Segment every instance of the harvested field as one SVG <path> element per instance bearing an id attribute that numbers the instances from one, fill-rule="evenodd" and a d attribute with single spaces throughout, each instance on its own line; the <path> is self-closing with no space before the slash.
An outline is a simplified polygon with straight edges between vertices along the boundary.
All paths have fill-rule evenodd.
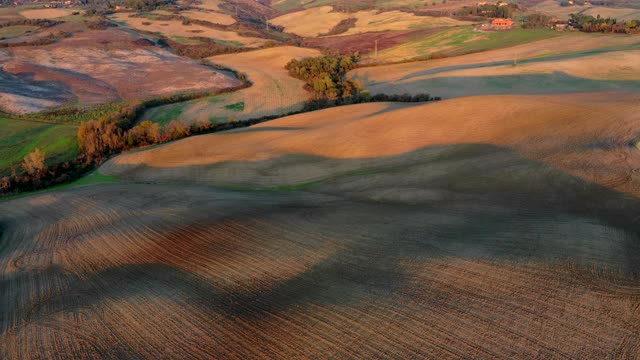
<path id="1" fill-rule="evenodd" d="M 20 15 L 28 19 L 53 19 L 68 16 L 72 14 L 72 13 L 77 10 L 69 9 L 46 8 L 44 9 L 32 9 L 20 11 Z"/>
<path id="2" fill-rule="evenodd" d="M 370 51 L 363 60 L 366 63 L 398 62 L 407 60 L 456 56 L 472 53 L 510 47 L 523 44 L 528 45 L 532 42 L 569 35 L 546 29 L 533 30 L 518 29 L 506 32 L 480 32 L 471 27 L 457 27 L 437 32 L 433 34 L 403 42 L 392 47 L 386 48 L 380 51 L 377 58 Z"/>
<path id="3" fill-rule="evenodd" d="M 632 358 L 640 349 L 638 299 L 640 292 L 640 246 L 637 239 L 638 178 L 632 170 L 640 166 L 640 154 L 628 144 L 640 131 L 638 97 L 600 95 L 596 97 L 474 97 L 424 105 L 370 104 L 331 109 L 285 118 L 246 129 L 191 138 L 140 152 L 120 156 L 102 168 L 127 178 L 177 183 L 95 185 L 0 203 L 0 279 L 7 290 L 0 295 L 0 358 L 42 358 L 54 351 L 77 357 L 159 358 L 164 357 L 217 358 Z M 193 182 L 263 185 L 294 184 L 267 192 L 216 190 Z M 300 186 L 300 181 L 323 181 Z"/>
<path id="4" fill-rule="evenodd" d="M 0 60 L 3 69 L 0 73 L 0 95 L 5 100 L 2 105 L 7 110 L 14 112 L 32 112 L 76 101 L 82 104 L 94 104 L 122 100 L 131 100 L 185 92 L 209 91 L 229 87 L 237 86 L 241 83 L 234 78 L 173 54 L 159 47 L 142 46 L 136 45 L 137 38 L 118 29 L 111 29 L 100 31 L 84 31 L 51 45 L 34 47 L 19 47 L 4 53 Z"/>
<path id="5" fill-rule="evenodd" d="M 194 4 L 194 6 L 203 9 L 215 11 L 220 11 L 221 9 L 220 7 L 222 0 L 199 0 L 199 4 Z"/>
<path id="6" fill-rule="evenodd" d="M 117 13 L 110 16 L 110 19 L 120 23 L 123 23 L 132 28 L 145 31 L 157 33 L 173 38 L 206 37 L 228 44 L 234 44 L 238 47 L 259 47 L 269 40 L 268 39 L 241 36 L 236 32 L 217 29 L 195 24 L 185 25 L 179 20 L 153 20 L 141 17 L 129 17 L 129 13 Z"/>
<path id="7" fill-rule="evenodd" d="M 286 32 L 293 33 L 305 37 L 316 37 L 331 30 L 340 22 L 352 16 L 351 14 L 334 11 L 332 6 L 315 7 L 307 10 L 285 14 L 269 21 L 273 24 L 284 27 Z"/>
<path id="8" fill-rule="evenodd" d="M 332 6 L 322 6 L 283 15 L 272 20 L 272 23 L 285 27 L 285 31 L 290 32 L 306 37 L 315 37 L 327 32 L 343 20 L 350 18 L 357 18 L 355 27 L 349 29 L 345 32 L 335 36 L 345 36 L 373 32 L 401 30 L 411 30 L 464 25 L 470 23 L 443 17 L 416 16 L 415 14 L 399 11 L 392 11 L 380 12 L 376 10 L 361 11 L 351 14 L 334 11 Z"/>
<path id="9" fill-rule="evenodd" d="M 207 21 L 212 23 L 224 25 L 230 25 L 235 23 L 236 21 L 232 16 L 225 14 L 217 12 L 211 11 L 200 11 L 192 10 L 185 12 L 181 12 L 180 15 L 191 19 Z"/>
<path id="10" fill-rule="evenodd" d="M 24 157 L 36 148 L 38 148 L 46 154 L 47 163 L 54 163 L 67 161 L 72 159 L 78 155 L 77 136 L 77 126 L 67 125 L 51 124 L 28 121 L 16 120 L 0 117 L 0 127 L 2 131 L 0 134 L 0 176 L 11 175 L 11 165 L 21 162 Z"/>
<path id="11" fill-rule="evenodd" d="M 607 35 L 571 34 L 556 38 L 543 40 L 512 47 L 442 59 L 357 69 L 349 74 L 364 81 L 366 88 L 375 93 L 387 92 L 394 93 L 408 93 L 425 92 L 444 97 L 484 94 L 515 93 L 558 93 L 624 89 L 634 90 L 637 84 L 636 67 L 637 51 L 640 45 L 640 37 Z M 476 81 L 475 85 L 459 86 L 465 79 L 454 75 L 463 73 L 476 75 L 465 80 Z M 498 74 L 509 75 L 510 78 L 491 77 Z M 437 77 L 438 81 L 422 81 Z M 603 62 L 604 58 L 614 63 Z"/>
<path id="12" fill-rule="evenodd" d="M 293 116 L 232 132 L 193 137 L 145 151 L 124 154 L 113 159 L 101 168 L 105 174 L 132 180 L 206 184 L 224 186 L 270 187 L 293 186 L 334 179 L 365 167 L 373 173 L 369 179 L 375 179 L 376 169 L 394 165 L 405 161 L 417 166 L 421 149 L 453 144 L 486 144 L 510 149 L 533 162 L 540 162 L 577 177 L 635 195 L 640 195 L 640 185 L 634 169 L 640 166 L 640 152 L 633 146 L 640 131 L 640 94 L 604 93 L 600 94 L 549 96 L 482 96 L 449 100 L 426 105 L 382 104 L 369 104 L 326 110 Z"/>
<path id="13" fill-rule="evenodd" d="M 240 120 L 270 115 L 284 114 L 300 109 L 303 103 L 309 99 L 310 95 L 303 89 L 304 83 L 289 76 L 284 67 L 291 59 L 320 56 L 320 51 L 289 46 L 257 50 L 249 52 L 209 57 L 210 61 L 232 68 L 248 75 L 249 80 L 253 83 L 252 87 L 229 94 L 182 103 L 163 106 L 148 110 L 142 118 L 164 123 L 174 120 L 224 122 L 234 118 Z M 233 105 L 242 103 L 242 107 Z"/>
<path id="14" fill-rule="evenodd" d="M 440 17 L 418 16 L 414 14 L 400 11 L 391 11 L 379 12 L 375 9 L 370 11 L 363 11 L 356 13 L 354 17 L 358 19 L 354 28 L 349 29 L 348 31 L 338 36 L 350 35 L 370 32 L 396 30 L 406 30 L 430 28 L 434 28 L 448 26 L 458 26 L 471 24 L 470 22 L 460 21 L 445 17 Z"/>
<path id="15" fill-rule="evenodd" d="M 621 20 L 625 20 L 640 19 L 640 9 L 617 7 L 591 6 L 560 6 L 559 1 L 553 0 L 547 0 L 530 8 L 530 11 L 537 12 L 561 18 L 568 18 L 573 13 L 582 13 L 596 17 L 598 14 L 602 17 L 612 17 Z"/>
<path id="16" fill-rule="evenodd" d="M 377 41 L 379 51 L 394 47 L 401 44 L 423 38 L 441 31 L 447 28 L 434 28 L 432 29 L 374 32 L 354 35 L 308 38 L 303 41 L 303 46 L 309 47 L 329 49 L 338 51 L 344 54 L 351 54 L 358 52 L 364 55 L 375 52 L 375 45 Z"/>
<path id="17" fill-rule="evenodd" d="M 399 76 L 396 81 L 377 82 L 364 75 L 365 85 L 373 93 L 392 93 L 396 94 L 425 92 L 448 98 L 489 94 L 543 94 L 586 93 L 598 91 L 627 91 L 640 92 L 640 47 L 635 47 L 639 50 L 613 51 L 591 55 L 546 57 L 535 59 L 478 64 L 465 66 L 452 66 L 447 68 L 417 71 L 407 76 Z"/>

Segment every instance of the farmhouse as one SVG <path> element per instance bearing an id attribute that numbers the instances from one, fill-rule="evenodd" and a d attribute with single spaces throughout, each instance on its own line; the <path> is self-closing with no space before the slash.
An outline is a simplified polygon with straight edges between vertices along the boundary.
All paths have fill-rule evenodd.
<path id="1" fill-rule="evenodd" d="M 513 20 L 501 18 L 496 18 L 498 19 L 494 19 L 491 23 L 491 26 L 495 29 L 504 29 L 511 28 L 514 24 Z"/>

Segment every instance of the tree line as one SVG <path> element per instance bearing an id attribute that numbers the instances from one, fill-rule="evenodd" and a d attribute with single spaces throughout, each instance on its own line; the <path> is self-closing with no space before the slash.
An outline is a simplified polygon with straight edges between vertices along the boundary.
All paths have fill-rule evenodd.
<path id="1" fill-rule="evenodd" d="M 618 21 L 614 18 L 603 18 L 599 15 L 595 17 L 583 14 L 570 14 L 569 25 L 579 29 L 584 32 L 618 33 L 632 34 L 633 33 L 640 33 L 640 20 Z"/>
<path id="2" fill-rule="evenodd" d="M 454 15 L 459 16 L 477 16 L 489 18 L 512 18 L 518 9 L 517 4 L 511 3 L 506 4 L 506 5 L 502 2 L 498 2 L 494 4 L 487 4 L 471 6 L 465 6 L 461 9 L 454 13 Z"/>

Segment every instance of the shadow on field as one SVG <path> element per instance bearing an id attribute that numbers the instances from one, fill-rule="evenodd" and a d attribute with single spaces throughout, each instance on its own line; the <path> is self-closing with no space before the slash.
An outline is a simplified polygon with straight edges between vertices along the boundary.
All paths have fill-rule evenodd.
<path id="1" fill-rule="evenodd" d="M 458 284 L 441 284 L 431 289 L 434 265 L 422 266 L 432 260 L 451 259 L 452 268 L 460 258 L 514 264 L 533 263 L 541 278 L 554 275 L 538 267 L 542 264 L 601 269 L 613 278 L 625 277 L 636 291 L 640 274 L 640 201 L 636 197 L 572 176 L 541 162 L 527 159 L 510 149 L 486 144 L 454 144 L 429 147 L 389 158 L 339 160 L 295 154 L 258 162 L 237 162 L 172 169 L 182 176 L 175 185 L 112 184 L 70 189 L 55 194 L 0 203 L 2 240 L 29 257 L 27 242 L 46 241 L 61 235 L 57 242 L 70 242 L 71 248 L 47 268 L 27 267 L 0 275 L 0 289 L 9 289 L 11 296 L 0 296 L 0 334 L 14 335 L 8 324 L 27 329 L 41 329 L 59 338 L 86 339 L 102 357 L 143 357 L 143 351 L 168 352 L 170 346 L 185 346 L 186 351 L 223 352 L 222 344 L 252 340 L 267 344 L 280 336 L 280 331 L 302 337 L 296 327 L 302 324 L 313 334 L 340 336 L 341 329 L 329 328 L 318 318 L 340 316 L 386 336 L 388 319 L 429 332 L 431 321 L 419 317 L 428 308 L 442 309 L 446 316 L 458 317 L 446 307 L 472 303 L 491 317 L 487 323 L 520 329 L 520 324 L 500 319 L 496 314 L 514 318 L 523 314 L 541 321 L 552 321 L 519 303 L 499 308 L 485 300 L 491 297 L 473 298 L 472 282 L 498 281 L 502 278 L 463 271 Z M 285 179 L 299 172 L 301 164 L 314 174 L 324 174 L 323 181 L 300 191 L 231 191 L 184 185 L 189 175 L 210 173 L 221 176 L 256 171 L 256 178 L 275 175 Z M 574 304 L 580 302 L 595 277 L 589 272 L 583 287 L 568 274 L 539 295 L 573 319 Z M 527 274 L 518 273 L 523 277 L 505 284 L 506 290 L 528 296 Z M 571 284 L 575 298 L 553 299 L 553 292 L 563 284 Z M 150 345 L 135 333 L 143 328 L 151 339 L 163 339 Z M 381 321 L 372 323 L 365 313 L 377 313 Z M 82 226 L 83 215 L 100 225 Z M 52 242 L 39 250 L 52 252 L 58 243 Z M 3 252 L 0 262 L 10 261 L 14 253 Z M 367 343 L 369 334 L 355 334 L 357 339 Z M 416 317 L 416 321 L 402 320 L 402 313 Z M 194 345 L 200 338 L 217 340 Z M 136 168 L 156 174 L 160 169 Z M 14 337 L 20 342 L 30 338 L 22 335 Z M 586 304 L 597 309 L 598 302 Z"/>
<path id="2" fill-rule="evenodd" d="M 245 194 L 270 194 L 287 199 L 303 188 L 312 193 L 336 196 L 344 200 L 331 206 L 321 216 L 309 215 L 316 223 L 323 222 L 327 228 L 338 227 L 358 238 L 372 236 L 367 241 L 378 237 L 381 253 L 405 252 L 407 256 L 431 256 L 433 248 L 448 256 L 541 261 L 567 261 L 591 265 L 600 265 L 628 274 L 640 275 L 640 241 L 639 202 L 635 197 L 566 173 L 545 163 L 524 158 L 513 150 L 487 144 L 454 144 L 428 147 L 398 156 L 361 159 L 337 159 L 301 154 L 293 154 L 260 161 L 236 161 L 197 166 L 170 168 L 118 165 L 123 170 L 116 175 L 124 178 L 182 184 L 190 181 L 203 184 L 262 190 Z M 608 172 L 632 183 L 634 178 L 629 169 L 612 165 Z M 396 237 L 403 233 L 410 234 L 413 242 L 400 245 Z M 586 167 L 585 179 L 592 175 Z M 274 213 L 281 211 L 276 205 Z"/>
<path id="3" fill-rule="evenodd" d="M 433 94 L 447 98 L 480 95 L 520 95 L 553 94 L 584 93 L 619 91 L 640 91 L 640 81 L 628 80 L 596 80 L 572 76 L 560 71 L 547 74 L 532 74 L 489 76 L 465 76 L 441 77 L 418 80 L 410 82 L 395 82 L 385 83 L 384 87 L 388 86 L 391 93 L 398 94 L 415 92 L 415 89 L 424 89 Z"/>
<path id="4" fill-rule="evenodd" d="M 561 55 L 540 57 L 518 60 L 518 64 L 528 64 L 549 62 L 565 60 L 577 59 L 590 56 L 620 51 L 636 50 L 640 49 L 640 43 L 633 45 L 610 47 L 596 49 L 574 53 Z M 476 69 L 490 67 L 512 65 L 514 64 L 514 60 L 505 60 L 503 61 L 495 61 L 491 62 L 467 64 L 448 66 L 416 72 L 402 77 L 399 81 L 409 80 L 414 78 L 446 72 L 459 70 Z M 517 55 L 514 52 L 514 57 Z"/>

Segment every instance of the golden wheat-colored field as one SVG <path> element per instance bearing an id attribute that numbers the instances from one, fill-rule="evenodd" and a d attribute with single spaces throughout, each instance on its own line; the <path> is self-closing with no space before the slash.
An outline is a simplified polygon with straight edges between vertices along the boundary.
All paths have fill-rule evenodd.
<path id="1" fill-rule="evenodd" d="M 28 19 L 51 19 L 63 17 L 71 15 L 76 10 L 70 9 L 45 8 L 47 9 L 31 9 L 18 12 L 22 16 Z"/>
<path id="2" fill-rule="evenodd" d="M 203 10 L 193 10 L 185 12 L 181 12 L 180 15 L 192 19 L 207 21 L 212 23 L 224 25 L 230 25 L 235 23 L 236 21 L 232 16 L 225 14 L 213 11 Z"/>
<path id="3" fill-rule="evenodd" d="M 178 20 L 156 20 L 140 17 L 129 17 L 129 13 L 117 13 L 110 16 L 112 20 L 125 23 L 134 29 L 152 32 L 157 32 L 169 37 L 177 38 L 206 37 L 224 42 L 229 42 L 238 46 L 247 47 L 259 47 L 269 40 L 253 37 L 244 37 L 233 31 L 220 30 L 196 24 L 184 25 L 182 21 Z"/>
<path id="4" fill-rule="evenodd" d="M 464 25 L 470 23 L 445 17 L 418 16 L 414 14 L 395 10 L 382 12 L 375 10 L 360 11 L 352 14 L 335 11 L 332 6 L 321 6 L 286 14 L 271 20 L 273 24 L 283 26 L 285 31 L 308 37 L 315 37 L 328 32 L 343 20 L 350 18 L 357 19 L 355 26 L 337 36 L 351 35 L 372 32 L 398 30 L 423 29 L 437 27 Z"/>
<path id="5" fill-rule="evenodd" d="M 333 6 L 321 6 L 305 10 L 286 14 L 271 20 L 270 22 L 276 25 L 284 27 L 286 32 L 294 33 L 306 37 L 315 37 L 328 32 L 336 26 L 341 21 L 350 17 L 350 14 L 333 11 Z"/>
<path id="6" fill-rule="evenodd" d="M 550 96 L 477 96 L 420 105 L 368 104 L 308 113 L 285 118 L 242 130 L 194 137 L 145 151 L 124 154 L 108 162 L 102 169 L 106 174 L 133 180 L 261 187 L 293 186 L 343 176 L 362 167 L 374 168 L 399 161 L 422 149 L 453 144 L 482 144 L 507 148 L 532 161 L 541 162 L 577 177 L 635 195 L 640 194 L 634 169 L 640 165 L 637 149 L 632 146 L 640 129 L 638 123 L 640 106 L 638 94 L 605 93 L 601 94 Z"/>
<path id="7" fill-rule="evenodd" d="M 168 114 L 176 119 L 191 122 L 198 120 L 216 121 L 220 122 L 232 119 L 240 120 L 260 117 L 262 116 L 283 114 L 300 109 L 303 103 L 310 98 L 309 93 L 304 90 L 302 81 L 290 77 L 284 66 L 293 58 L 315 57 L 322 54 L 317 50 L 288 46 L 263 49 L 248 52 L 215 56 L 207 60 L 232 68 L 246 74 L 252 83 L 251 87 L 240 91 L 211 98 L 197 100 L 181 104 L 168 105 L 150 109 L 144 114 L 143 119 L 159 120 L 174 120 L 167 118 Z"/>

